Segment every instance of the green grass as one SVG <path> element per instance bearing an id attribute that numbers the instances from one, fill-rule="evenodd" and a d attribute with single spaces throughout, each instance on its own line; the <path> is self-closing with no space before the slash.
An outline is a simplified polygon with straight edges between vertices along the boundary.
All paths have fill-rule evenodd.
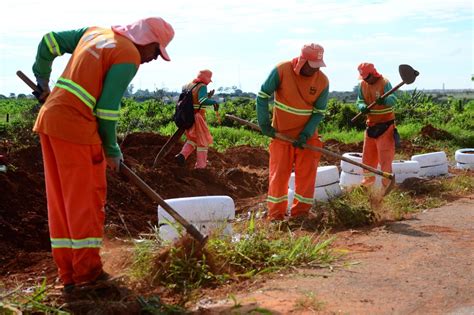
<path id="1" fill-rule="evenodd" d="M 257 147 L 268 147 L 270 142 L 271 138 L 264 136 L 257 132 L 242 128 L 239 129 L 228 127 L 221 126 L 223 127 L 210 127 L 210 131 L 213 136 L 214 140 L 213 147 L 219 151 L 223 151 L 229 148 L 240 145 L 247 145 Z"/>
<path id="2" fill-rule="evenodd" d="M 61 309 L 63 306 L 53 304 L 51 306 L 51 301 L 47 301 L 48 295 L 48 290 L 52 288 L 46 284 L 46 278 L 43 278 L 42 282 L 33 287 L 25 288 L 20 285 L 15 289 L 9 292 L 3 292 L 0 286 L 0 314 L 53 314 L 64 315 L 70 313 Z"/>
<path id="3" fill-rule="evenodd" d="M 341 228 L 353 228 L 370 225 L 381 220 L 389 219 L 399 220 L 403 218 L 406 214 L 418 212 L 425 209 L 435 208 L 444 205 L 450 200 L 474 191 L 474 178 L 466 173 L 454 176 L 456 177 L 425 180 L 416 180 L 412 185 L 395 187 L 388 195 L 383 198 L 383 202 L 375 206 L 371 202 L 368 194 L 363 187 L 358 187 L 326 203 L 319 202 L 314 205 L 312 211 L 324 214 L 320 229 Z M 432 192 L 436 192 L 435 196 Z"/>
<path id="4" fill-rule="evenodd" d="M 363 141 L 364 137 L 364 131 L 360 131 L 355 129 L 351 129 L 349 130 L 329 130 L 323 133 L 320 133 L 320 136 L 325 140 L 333 139 L 346 144 L 351 143 L 355 143 Z"/>
<path id="5" fill-rule="evenodd" d="M 316 234 L 297 236 L 289 230 L 285 230 L 261 221 L 256 222 L 253 218 L 234 227 L 234 231 L 241 231 L 232 237 L 210 237 L 204 249 L 197 246 L 192 242 L 184 242 L 168 245 L 161 245 L 158 236 L 146 242 L 141 242 L 137 245 L 133 267 L 133 273 L 138 281 L 146 281 L 150 283 L 163 285 L 183 295 L 190 296 L 197 289 L 201 287 L 215 286 L 238 278 L 250 278 L 260 274 L 300 266 L 329 266 L 335 259 L 329 247 L 333 239 Z"/>

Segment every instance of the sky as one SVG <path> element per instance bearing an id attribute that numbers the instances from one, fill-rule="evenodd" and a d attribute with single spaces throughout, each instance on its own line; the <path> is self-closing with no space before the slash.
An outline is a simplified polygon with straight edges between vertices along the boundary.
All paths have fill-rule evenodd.
<path id="1" fill-rule="evenodd" d="M 321 70 L 329 77 L 330 91 L 351 91 L 358 82 L 357 66 L 362 62 L 370 62 L 395 85 L 401 82 L 397 65 L 408 64 L 421 73 L 413 84 L 405 85 L 400 89 L 473 89 L 471 77 L 474 73 L 473 4 L 472 0 L 388 0 L 384 1 L 328 0 L 277 0 L 201 1 L 175 0 L 171 2 L 153 0 L 115 1 L 82 0 L 77 2 L 53 0 L 44 1 L 16 0 L 3 5 L 0 23 L 0 94 L 21 93 L 29 94 L 30 90 L 15 74 L 18 69 L 34 79 L 31 69 L 39 41 L 46 32 L 76 29 L 88 26 L 107 26 L 129 24 L 144 17 L 161 16 L 174 27 L 175 35 L 167 50 L 171 58 L 171 63 L 160 59 L 141 65 L 132 83 L 136 89 L 180 91 L 182 85 L 192 80 L 200 69 L 210 69 L 213 73 L 213 80 L 208 89 L 236 86 L 244 91 L 257 93 L 270 72 L 278 63 L 298 56 L 303 45 L 315 42 L 325 47 L 324 60 L 327 66 Z M 51 80 L 55 81 L 61 75 L 70 55 L 55 58 Z"/>

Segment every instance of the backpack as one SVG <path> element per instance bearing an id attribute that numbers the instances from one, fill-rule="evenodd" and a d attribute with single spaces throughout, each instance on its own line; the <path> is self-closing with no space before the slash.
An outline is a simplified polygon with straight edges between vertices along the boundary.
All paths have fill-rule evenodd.
<path id="1" fill-rule="evenodd" d="M 183 88 L 183 89 L 176 104 L 175 112 L 173 118 L 175 123 L 178 128 L 188 129 L 192 127 L 195 121 L 194 116 L 193 96 L 192 93 L 193 89 L 200 83 L 196 83 L 191 89 L 187 89 Z"/>

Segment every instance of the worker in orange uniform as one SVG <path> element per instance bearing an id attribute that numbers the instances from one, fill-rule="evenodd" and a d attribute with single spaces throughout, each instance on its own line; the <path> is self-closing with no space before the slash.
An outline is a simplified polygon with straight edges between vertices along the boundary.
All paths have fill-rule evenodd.
<path id="1" fill-rule="evenodd" d="M 44 104 L 40 110 L 33 130 L 39 133 L 43 154 L 51 246 L 54 260 L 58 268 L 58 274 L 64 285 L 64 292 L 69 293 L 77 286 L 108 278 L 108 274 L 104 272 L 99 252 L 102 244 L 105 213 L 104 208 L 106 197 L 106 166 L 118 172 L 123 157 L 116 138 L 116 127 L 119 116 L 120 100 L 141 64 L 157 59 L 160 54 L 164 60 L 170 61 L 166 47 L 175 35 L 171 25 L 161 18 L 152 17 L 140 20 L 132 24 L 107 27 L 88 27 L 71 31 L 51 32 L 45 35 L 39 44 L 33 70 L 39 87 L 43 92 L 35 96 Z M 51 93 L 48 86 L 53 60 L 64 53 L 73 54 Z"/>
<path id="2" fill-rule="evenodd" d="M 308 217 L 309 211 L 313 203 L 316 175 L 320 154 L 311 150 L 303 149 L 303 144 L 323 147 L 318 137 L 317 127 L 323 118 L 327 105 L 329 90 L 329 82 L 327 77 L 319 68 L 325 66 L 323 59 L 324 50 L 322 46 L 312 43 L 302 47 L 300 56 L 277 65 L 263 84 L 257 98 L 257 118 L 263 134 L 274 138 L 277 132 L 296 139 L 293 144 L 277 139 L 272 139 L 269 149 L 270 153 L 269 172 L 269 185 L 267 201 L 268 205 L 268 219 L 272 221 L 284 220 L 286 213 L 288 198 L 288 183 L 293 167 L 295 172 L 295 195 L 293 204 L 290 210 L 290 218 L 303 217 Z M 269 116 L 269 99 L 273 93 L 275 98 L 272 121 Z"/>
<path id="3" fill-rule="evenodd" d="M 194 168 L 197 169 L 201 169 L 206 168 L 207 164 L 208 147 L 212 143 L 213 139 L 206 123 L 205 112 L 207 108 L 214 108 L 217 113 L 218 107 L 218 103 L 214 100 L 210 98 L 214 93 L 213 89 L 208 95 L 207 86 L 212 80 L 212 72 L 206 69 L 200 71 L 194 80 L 183 87 L 183 90 L 192 90 L 192 95 L 193 101 L 195 122 L 192 127 L 185 131 L 187 139 L 180 152 L 174 157 L 179 166 L 184 166 L 186 160 L 195 149 L 196 151 L 196 162 Z"/>
<path id="4" fill-rule="evenodd" d="M 398 138 L 394 123 L 395 117 L 392 106 L 396 103 L 396 96 L 393 94 L 381 99 L 382 95 L 392 89 L 390 82 L 380 74 L 377 71 L 372 63 L 362 63 L 358 66 L 359 78 L 362 80 L 359 86 L 358 93 L 357 106 L 361 112 L 367 114 L 367 118 L 366 123 L 367 127 L 365 132 L 364 139 L 362 163 L 375 168 L 380 164 L 381 170 L 390 173 L 392 172 L 392 163 L 395 153 L 395 143 Z M 375 174 L 364 169 L 364 177 L 362 184 L 367 187 L 371 187 L 375 181 Z M 382 183 L 385 188 L 391 183 L 390 179 L 383 178 Z M 369 109 L 366 107 L 370 104 L 376 101 L 376 105 Z"/>

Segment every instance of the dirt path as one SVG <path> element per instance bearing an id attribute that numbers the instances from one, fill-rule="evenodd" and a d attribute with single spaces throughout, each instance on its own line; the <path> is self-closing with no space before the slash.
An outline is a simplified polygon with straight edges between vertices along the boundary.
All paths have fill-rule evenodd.
<path id="1" fill-rule="evenodd" d="M 349 267 L 337 267 L 332 271 L 328 269 L 313 270 L 299 269 L 289 274 L 276 276 L 256 287 L 246 288 L 239 292 L 233 292 L 237 302 L 221 299 L 202 299 L 199 313 L 210 314 L 249 313 L 256 314 L 259 308 L 263 308 L 275 314 L 474 314 L 474 195 L 470 195 L 445 206 L 420 213 L 412 219 L 393 223 L 368 231 L 346 231 L 337 234 L 336 249 L 348 252 L 343 261 L 354 264 Z"/>

